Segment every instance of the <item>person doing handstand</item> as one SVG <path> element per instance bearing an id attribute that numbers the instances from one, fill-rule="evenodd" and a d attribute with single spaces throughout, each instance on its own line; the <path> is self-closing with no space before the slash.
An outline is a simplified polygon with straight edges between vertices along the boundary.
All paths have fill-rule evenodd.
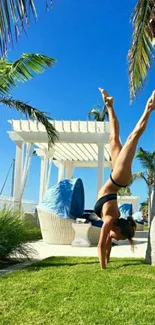
<path id="1" fill-rule="evenodd" d="M 110 146 L 112 165 L 112 171 L 110 177 L 107 182 L 103 185 L 98 194 L 98 200 L 94 208 L 95 212 L 104 222 L 102 227 L 98 244 L 98 252 L 101 269 L 105 269 L 110 257 L 110 253 L 112 244 L 112 238 L 119 240 L 123 240 L 128 239 L 133 246 L 133 239 L 136 228 L 136 224 L 131 216 L 126 219 L 120 218 L 120 213 L 118 208 L 117 195 L 118 192 L 121 187 L 126 187 L 130 182 L 132 178 L 132 164 L 139 138 L 143 133 L 147 125 L 150 114 L 155 108 L 155 90 L 151 95 L 146 104 L 144 112 L 133 130 L 127 139 L 126 143 L 122 146 L 119 135 L 119 123 L 113 107 L 114 99 L 103 89 L 99 88 L 106 106 L 109 114 L 110 132 Z"/>

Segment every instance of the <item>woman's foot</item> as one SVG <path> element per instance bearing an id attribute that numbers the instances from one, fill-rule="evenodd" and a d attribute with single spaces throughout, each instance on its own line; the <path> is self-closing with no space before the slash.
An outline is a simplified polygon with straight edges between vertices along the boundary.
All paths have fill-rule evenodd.
<path id="1" fill-rule="evenodd" d="M 103 100 L 104 101 L 106 106 L 108 106 L 112 107 L 113 106 L 114 98 L 109 95 L 106 90 L 102 89 L 103 88 L 98 88 L 101 93 Z"/>
<path id="2" fill-rule="evenodd" d="M 155 91 L 153 91 L 151 96 L 150 97 L 147 102 L 147 105 L 149 109 L 154 110 L 155 108 Z"/>

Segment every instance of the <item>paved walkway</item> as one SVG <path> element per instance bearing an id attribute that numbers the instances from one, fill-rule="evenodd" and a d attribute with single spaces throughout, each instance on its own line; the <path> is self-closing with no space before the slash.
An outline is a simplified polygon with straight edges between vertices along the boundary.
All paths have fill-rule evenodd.
<path id="1" fill-rule="evenodd" d="M 98 255 L 97 251 L 97 247 L 73 247 L 70 245 L 54 245 L 46 244 L 41 240 L 30 244 L 35 249 L 35 253 L 33 255 L 31 260 L 8 267 L 10 268 L 0 270 L 0 276 L 11 273 L 16 270 L 23 269 L 24 267 L 29 265 L 40 260 L 47 258 L 51 256 L 86 256 L 97 257 Z M 135 239 L 135 248 L 133 253 L 130 246 L 130 245 L 128 241 L 119 241 L 117 246 L 113 246 L 112 248 L 111 257 L 117 257 L 124 258 L 122 257 L 145 258 L 145 254 L 147 245 L 147 240 L 148 232 L 142 231 L 137 231 L 136 234 L 134 241 Z"/>
<path id="2" fill-rule="evenodd" d="M 37 259 L 43 259 L 52 256 L 88 256 L 97 257 L 98 255 L 97 251 L 97 247 L 73 247 L 69 245 L 54 245 L 46 244 L 41 240 L 32 244 L 33 248 L 36 250 L 37 254 L 34 254 L 34 258 Z M 111 253 L 111 257 L 140 257 L 144 258 L 145 256 L 146 249 L 147 245 L 147 240 L 148 232 L 142 231 L 137 231 L 134 239 L 135 241 L 135 247 L 134 252 L 132 252 L 131 247 L 129 243 L 130 242 L 126 240 L 124 241 L 119 241 L 117 246 L 113 246 L 112 249 Z"/>

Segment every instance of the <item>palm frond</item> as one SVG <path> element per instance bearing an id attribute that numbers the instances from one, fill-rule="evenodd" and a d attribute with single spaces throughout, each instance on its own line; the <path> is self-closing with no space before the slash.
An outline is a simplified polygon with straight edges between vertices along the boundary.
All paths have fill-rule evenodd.
<path id="1" fill-rule="evenodd" d="M 102 106 L 100 104 L 96 104 L 91 110 L 88 115 L 88 118 L 91 119 L 98 121 L 105 121 L 109 119 L 109 117 L 108 112 L 106 107 L 105 105 L 102 109 Z"/>
<path id="2" fill-rule="evenodd" d="M 42 112 L 35 108 L 31 106 L 26 103 L 22 102 L 18 100 L 15 100 L 11 98 L 0 98 L 0 103 L 1 103 L 11 108 L 13 108 L 22 113 L 28 118 L 32 120 L 35 120 L 42 123 L 44 126 L 47 132 L 49 141 L 49 146 L 55 142 L 58 138 L 58 134 L 54 127 L 50 121 L 51 119 L 46 113 Z"/>
<path id="3" fill-rule="evenodd" d="M 140 203 L 140 206 L 139 211 L 143 211 L 144 215 L 147 215 L 148 211 L 148 198 L 147 200 Z"/>
<path id="4" fill-rule="evenodd" d="M 146 173 L 144 172 L 137 172 L 139 173 L 135 173 L 132 175 L 132 179 L 130 183 L 130 184 L 134 184 L 132 183 L 137 180 L 142 179 L 146 182 L 147 186 L 149 185 L 148 180 L 147 176 L 146 178 Z"/>
<path id="5" fill-rule="evenodd" d="M 128 54 L 129 68 L 130 93 L 131 100 L 133 100 L 137 93 L 143 88 L 145 80 L 147 76 L 148 70 L 151 65 L 151 59 L 153 56 L 153 51 L 151 43 L 151 34 L 149 24 L 150 16 L 153 5 L 154 0 L 139 0 L 135 8 L 131 19 L 133 27 L 132 44 Z"/>
<path id="6" fill-rule="evenodd" d="M 100 111 L 96 109 L 92 109 L 88 114 L 88 118 L 91 119 L 98 121 L 100 121 L 100 116 L 101 112 Z"/>
<path id="7" fill-rule="evenodd" d="M 138 158 L 143 168 L 153 172 L 155 171 L 155 151 L 151 152 L 147 151 L 140 147 L 136 155 L 136 158 Z"/>
<path id="8" fill-rule="evenodd" d="M 45 55 L 37 54 L 23 54 L 20 59 L 12 63 L 8 61 L 5 59 L 0 59 L 0 95 L 7 94 L 12 87 L 17 85 L 17 82 L 24 82 L 33 78 L 33 73 L 40 73 L 44 72 L 45 68 L 48 67 L 52 67 L 56 61 L 56 60 Z"/>
<path id="9" fill-rule="evenodd" d="M 14 44 L 15 39 L 17 41 L 23 31 L 25 31 L 26 26 L 29 26 L 30 20 L 30 15 L 32 14 L 35 20 L 37 20 L 37 14 L 36 7 L 34 1 L 35 0 L 1 0 L 0 3 L 0 50 L 2 54 L 2 56 L 6 55 L 8 49 L 9 43 Z M 45 3 L 46 9 L 49 9 L 52 3 L 52 0 L 45 0 Z"/>
<path id="10" fill-rule="evenodd" d="M 119 192 L 118 190 L 118 195 L 121 196 L 131 196 L 132 194 L 129 186 L 125 187 L 127 188 L 120 188 Z"/>

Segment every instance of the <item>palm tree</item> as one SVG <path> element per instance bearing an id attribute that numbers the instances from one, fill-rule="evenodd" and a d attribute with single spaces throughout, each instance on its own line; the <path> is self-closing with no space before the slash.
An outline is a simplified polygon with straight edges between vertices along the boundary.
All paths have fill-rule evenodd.
<path id="1" fill-rule="evenodd" d="M 147 151 L 140 147 L 140 148 L 136 155 L 136 158 L 138 158 L 144 170 L 144 172 L 140 172 L 135 174 L 133 174 L 132 182 L 138 179 L 143 179 L 145 182 L 147 186 L 148 192 L 148 212 L 149 224 L 150 222 L 151 204 L 151 195 L 153 187 L 155 182 L 155 177 L 154 179 L 155 173 L 155 151 L 154 151 L 151 153 Z"/>
<path id="2" fill-rule="evenodd" d="M 96 121 L 108 121 L 109 118 L 108 113 L 106 106 L 105 106 L 102 108 L 100 104 L 96 104 L 90 111 L 88 115 L 88 118 L 91 119 L 95 120 Z"/>
<path id="3" fill-rule="evenodd" d="M 13 46 L 14 42 L 14 38 L 17 41 L 23 31 L 25 31 L 26 27 L 29 26 L 31 13 L 36 21 L 37 19 L 37 12 L 36 7 L 34 3 L 34 0 L 1 0 L 0 3 L 0 48 L 2 55 L 6 55 L 9 43 Z M 44 0 L 46 10 L 48 10 L 52 4 L 52 0 Z"/>
<path id="4" fill-rule="evenodd" d="M 148 200 L 141 202 L 140 205 L 139 211 L 142 211 L 143 216 L 147 217 L 148 215 Z"/>
<path id="5" fill-rule="evenodd" d="M 57 133 L 55 129 L 51 123 L 48 115 L 31 106 L 28 104 L 16 99 L 12 98 L 10 92 L 12 88 L 17 86 L 18 82 L 24 82 L 33 78 L 33 72 L 40 73 L 44 71 L 46 67 L 51 67 L 55 64 L 55 60 L 47 56 L 39 54 L 23 54 L 20 59 L 12 63 L 7 60 L 3 58 L 0 59 L 0 103 L 11 108 L 13 108 L 22 113 L 32 120 L 36 120 L 44 125 L 47 131 L 48 136 L 49 140 L 49 144 L 54 142 L 57 137 Z"/>
<path id="6" fill-rule="evenodd" d="M 140 161 L 145 171 L 145 172 L 138 173 L 133 175 L 133 180 L 137 179 L 138 178 L 142 178 L 146 182 L 148 189 L 148 212 L 149 226 L 150 224 L 149 230 L 147 248 L 145 257 L 145 261 L 147 264 L 151 264 L 155 266 L 155 242 L 154 238 L 155 230 L 155 212 L 154 214 L 155 208 L 155 194 L 154 190 L 155 184 L 155 150 L 151 153 L 140 148 L 139 152 L 137 153 L 137 157 Z"/>
<path id="7" fill-rule="evenodd" d="M 118 193 L 119 196 L 131 196 L 132 195 L 129 184 L 128 186 L 124 188 L 120 188 L 119 192 Z"/>
<path id="8" fill-rule="evenodd" d="M 147 75 L 149 69 L 151 65 L 151 62 L 154 57 L 154 53 L 153 48 L 155 45 L 155 0 L 138 0 L 138 1 L 133 11 L 132 15 L 131 20 L 133 27 L 132 44 L 128 54 L 129 66 L 130 91 L 131 100 L 133 100 L 137 93 L 143 88 Z"/>
<path id="9" fill-rule="evenodd" d="M 152 178 L 150 174 L 152 173 L 150 171 L 150 173 L 147 171 L 143 171 L 145 172 L 138 172 L 132 175 L 132 180 L 131 184 L 132 183 L 135 181 L 140 179 L 141 181 L 141 179 L 144 180 L 145 184 L 146 182 L 147 190 L 147 197 L 149 208 L 149 213 L 150 211 L 150 200 L 152 189 L 153 182 Z"/>
<path id="10" fill-rule="evenodd" d="M 131 100 L 133 100 L 136 95 L 144 86 L 145 81 L 154 56 L 155 38 L 155 0 L 138 0 L 132 15 L 133 32 L 132 43 L 128 56 L 129 62 L 130 93 Z M 155 228 L 155 181 L 152 187 L 152 193 L 149 199 L 150 213 L 150 225 L 148 239 L 148 244 L 145 259 L 146 263 L 150 264 L 155 265 L 155 242 L 154 238 Z M 153 181 L 155 178 L 154 171 L 153 173 Z"/>

